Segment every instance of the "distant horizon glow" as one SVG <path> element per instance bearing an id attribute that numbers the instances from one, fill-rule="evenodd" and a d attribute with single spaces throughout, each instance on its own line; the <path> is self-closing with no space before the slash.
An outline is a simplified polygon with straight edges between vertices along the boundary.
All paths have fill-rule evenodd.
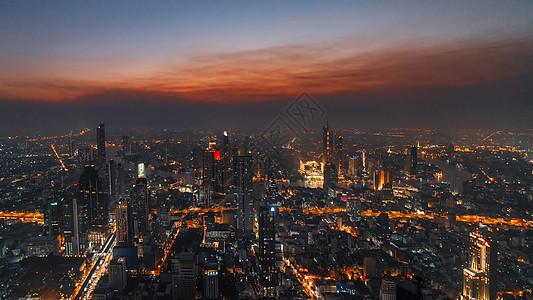
<path id="1" fill-rule="evenodd" d="M 507 6 L 497 2 L 474 2 L 470 3 L 452 2 L 429 4 L 415 1 L 398 4 L 391 2 L 379 4 L 342 2 L 333 7 L 320 2 L 295 2 L 285 6 L 262 3 L 252 5 L 241 3 L 198 5 L 179 3 L 148 5 L 138 2 L 95 3 L 84 5 L 66 2 L 43 4 L 31 1 L 23 3 L 4 3 L 0 5 L 3 26 L 0 32 L 10 41 L 0 55 L 0 62 L 4 71 L 1 80 L 0 101 L 77 101 L 81 98 L 98 99 L 100 95 L 109 91 L 169 94 L 174 101 L 227 102 L 268 101 L 281 96 L 294 95 L 304 90 L 318 94 L 443 86 L 466 86 L 479 83 L 496 82 L 531 74 L 530 66 L 522 61 L 530 60 L 533 23 L 527 17 L 527 11 L 533 13 L 533 5 L 520 1 Z"/>
<path id="2" fill-rule="evenodd" d="M 85 120 L 114 120 L 122 124 L 154 124 L 145 112 L 150 111 L 169 124 L 180 122 L 188 126 L 202 122 L 193 112 L 210 113 L 210 122 L 227 127 L 239 124 L 260 126 L 254 113 L 277 113 L 275 108 L 305 92 L 320 100 L 332 116 L 347 125 L 357 120 L 397 126 L 426 126 L 463 124 L 467 127 L 530 126 L 533 103 L 530 98 L 533 77 L 533 2 L 463 1 L 426 2 L 408 0 L 404 1 L 363 2 L 339 1 L 334 4 L 317 1 L 292 1 L 288 3 L 228 1 L 224 3 L 213 1 L 198 3 L 166 1 L 151 3 L 137 1 L 95 2 L 0 2 L 0 35 L 4 41 L 0 57 L 0 115 L 9 128 L 22 117 L 30 121 L 16 126 L 41 128 L 61 122 L 65 116 L 84 127 L 90 125 Z M 179 119 L 171 115 L 176 112 L 183 114 Z M 353 113 L 363 114 L 354 119 Z M 127 107 L 128 114 L 120 114 Z"/>

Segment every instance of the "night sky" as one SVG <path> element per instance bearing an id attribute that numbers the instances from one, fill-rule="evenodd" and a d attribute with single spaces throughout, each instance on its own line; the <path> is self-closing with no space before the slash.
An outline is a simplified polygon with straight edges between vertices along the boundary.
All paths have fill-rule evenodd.
<path id="1" fill-rule="evenodd" d="M 533 1 L 488 1 L 244 1 L 240 2 L 226 1 L 4 1 L 0 2 L 0 135 L 18 132 L 69 130 L 73 127 L 93 127 L 101 121 L 114 128 L 155 127 L 219 128 L 242 126 L 260 130 L 301 92 L 306 91 L 322 104 L 330 121 L 338 126 L 384 128 L 391 127 L 464 128 L 509 128 L 532 129 L 533 122 Z"/>

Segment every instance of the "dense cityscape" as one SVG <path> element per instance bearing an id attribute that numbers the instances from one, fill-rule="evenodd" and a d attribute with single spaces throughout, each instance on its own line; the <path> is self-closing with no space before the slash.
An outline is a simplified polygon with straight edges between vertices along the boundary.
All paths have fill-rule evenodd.
<path id="1" fill-rule="evenodd" d="M 338 128 L 326 121 L 322 128 L 294 133 L 279 130 L 254 134 L 234 129 L 220 132 L 169 130 L 155 132 L 141 129 L 121 136 L 101 123 L 98 127 L 69 132 L 62 136 L 4 136 L 0 143 L 1 183 L 0 295 L 8 299 L 406 299 L 529 299 L 533 283 L 533 221 L 531 207 L 533 192 L 533 132 L 526 132 L 395 129 L 379 131 Z"/>
<path id="2" fill-rule="evenodd" d="M 238 299 L 321 300 L 533 300 L 533 1 L 461 0 L 432 1 L 404 0 L 179 1 L 105 0 L 0 1 L 0 300 L 234 300 Z"/>

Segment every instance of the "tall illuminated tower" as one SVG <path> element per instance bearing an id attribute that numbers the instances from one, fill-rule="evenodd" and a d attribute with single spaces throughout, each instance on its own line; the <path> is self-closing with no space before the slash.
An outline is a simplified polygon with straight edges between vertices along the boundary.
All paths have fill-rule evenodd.
<path id="1" fill-rule="evenodd" d="M 135 185 L 133 188 L 133 194 L 134 218 L 135 222 L 134 227 L 135 228 L 134 235 L 137 237 L 145 236 L 149 229 L 149 221 L 151 210 L 151 203 L 147 180 L 145 177 L 137 178 Z"/>
<path id="2" fill-rule="evenodd" d="M 216 175 L 217 175 L 215 164 L 215 160 L 220 161 L 220 151 L 216 150 L 216 142 L 209 142 L 209 146 L 203 151 L 202 156 L 202 173 L 201 197 L 200 197 L 206 208 L 210 207 L 214 202 L 215 186 Z M 217 154 L 217 157 L 214 155 Z"/>
<path id="3" fill-rule="evenodd" d="M 102 123 L 98 126 L 97 131 L 97 164 L 98 168 L 102 168 L 105 166 L 106 160 L 106 146 L 105 129 L 105 125 Z"/>
<path id="4" fill-rule="evenodd" d="M 341 175 L 342 157 L 343 145 L 341 132 L 340 131 L 336 134 L 335 138 L 334 157 L 333 163 L 337 169 L 337 173 Z"/>
<path id="5" fill-rule="evenodd" d="M 132 209 L 129 203 L 125 200 L 120 200 L 115 215 L 116 221 L 117 245 L 123 247 L 133 247 L 133 228 Z"/>
<path id="6" fill-rule="evenodd" d="M 329 130 L 329 123 L 327 123 L 323 128 L 323 156 L 322 158 L 323 166 L 327 165 L 325 164 L 332 161 L 333 140 L 333 132 Z"/>
<path id="7" fill-rule="evenodd" d="M 106 195 L 104 194 L 103 189 L 102 180 L 98 177 L 98 173 L 94 166 L 86 166 L 84 173 L 80 176 L 79 181 L 80 200 L 78 205 L 86 207 L 84 214 L 87 221 L 88 229 L 96 231 L 103 232 L 107 229 L 108 219 L 108 200 Z"/>
<path id="8" fill-rule="evenodd" d="M 278 285 L 276 263 L 275 246 L 275 223 L 277 210 L 274 206 L 262 205 L 259 209 L 259 249 L 258 256 L 260 264 L 260 283 L 263 289 L 264 296 L 269 297 L 275 297 L 275 287 Z"/>
<path id="9" fill-rule="evenodd" d="M 206 258 L 204 265 L 204 299 L 219 299 L 219 289 L 218 282 L 219 284 L 218 275 L 219 267 L 216 258 Z"/>
<path id="10" fill-rule="evenodd" d="M 497 262 L 497 243 L 490 238 L 484 236 L 477 232 L 472 232 L 470 235 L 470 243 L 468 265 L 463 271 L 464 277 L 464 282 L 463 286 L 462 299 L 475 300 L 495 300 L 497 295 L 496 284 Z"/>
<path id="11" fill-rule="evenodd" d="M 418 163 L 417 146 L 412 146 L 409 150 L 408 156 L 406 162 L 406 170 L 409 174 L 410 175 L 415 176 L 417 175 L 418 167 Z"/>
<path id="12" fill-rule="evenodd" d="M 253 218 L 252 177 L 252 163 L 251 156 L 237 156 L 234 162 L 234 196 L 236 207 L 236 212 L 235 216 L 236 220 L 236 229 L 246 234 L 252 232 L 253 228 Z"/>

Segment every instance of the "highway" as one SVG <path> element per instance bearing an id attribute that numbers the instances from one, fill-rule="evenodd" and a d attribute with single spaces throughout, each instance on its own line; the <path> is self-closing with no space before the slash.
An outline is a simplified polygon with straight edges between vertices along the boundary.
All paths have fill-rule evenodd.
<path id="1" fill-rule="evenodd" d="M 100 251 L 96 254 L 96 261 L 93 265 L 90 271 L 88 276 L 86 277 L 81 285 L 75 292 L 71 299 L 77 300 L 82 299 L 87 299 L 96 286 L 101 276 L 105 273 L 105 269 L 107 265 L 112 257 L 112 251 L 114 247 L 116 238 L 115 231 L 107 239 L 104 245 Z"/>

